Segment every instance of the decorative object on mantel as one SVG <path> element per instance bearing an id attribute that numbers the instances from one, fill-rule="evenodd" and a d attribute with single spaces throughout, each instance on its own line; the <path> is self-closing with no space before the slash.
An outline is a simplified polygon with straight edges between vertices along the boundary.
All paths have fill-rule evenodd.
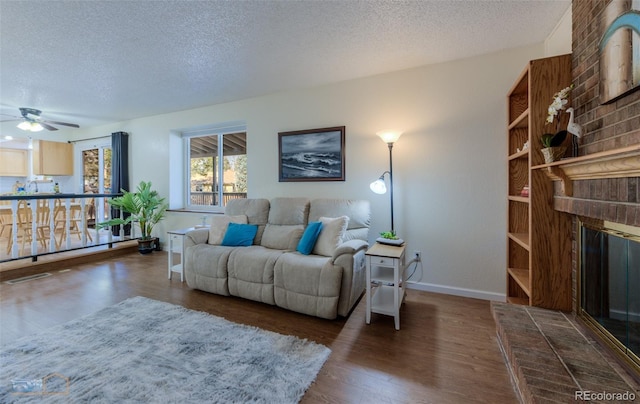
<path id="1" fill-rule="evenodd" d="M 560 118 L 558 117 L 555 127 L 555 133 L 546 133 L 542 135 L 541 140 L 544 147 L 541 151 L 547 164 L 561 159 L 565 154 L 567 147 L 563 145 L 567 135 L 567 130 L 559 130 Z M 567 98 L 574 85 L 571 85 L 554 94 L 552 103 L 548 106 L 548 115 L 546 121 L 547 124 L 553 124 L 560 111 L 565 109 L 568 102 Z M 573 116 L 573 109 L 571 109 L 571 119 Z"/>
<path id="2" fill-rule="evenodd" d="M 566 113 L 569 113 L 570 115 L 569 121 L 567 127 L 567 131 L 571 134 L 575 136 L 572 139 L 572 157 L 578 157 L 578 149 L 577 138 L 580 138 L 582 135 L 582 127 L 578 124 L 574 122 L 574 110 L 572 106 L 566 110 Z"/>
<path id="3" fill-rule="evenodd" d="M 392 154 L 393 144 L 399 139 L 403 132 L 395 131 L 381 131 L 376 134 L 388 145 L 389 153 L 389 170 L 382 173 L 378 179 L 370 184 L 370 188 L 374 193 L 381 194 L 386 193 L 387 189 L 384 180 L 384 175 L 389 174 L 390 190 L 390 200 L 391 222 L 391 227 L 390 232 L 386 232 L 396 237 L 395 233 L 394 224 L 393 195 L 393 177 Z"/>
<path id="4" fill-rule="evenodd" d="M 640 81 L 637 76 L 638 63 L 637 54 L 639 48 L 637 37 L 640 32 L 640 8 L 636 2 L 626 1 L 610 1 L 601 14 L 600 23 L 599 61 L 600 81 L 599 94 L 601 104 L 608 104 L 640 89 Z"/>

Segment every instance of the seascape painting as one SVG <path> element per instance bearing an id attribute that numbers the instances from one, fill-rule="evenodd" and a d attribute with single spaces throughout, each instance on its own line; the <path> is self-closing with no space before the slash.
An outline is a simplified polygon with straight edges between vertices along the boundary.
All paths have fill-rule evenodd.
<path id="1" fill-rule="evenodd" d="M 296 181 L 345 181 L 345 161 L 344 148 L 345 126 L 339 127 L 326 128 L 279 133 L 279 182 Z"/>
<path id="2" fill-rule="evenodd" d="M 640 88 L 640 0 L 613 0 L 602 12 L 600 22 L 601 39 L 599 44 L 600 72 L 600 100 L 602 104 L 610 103 L 631 92 Z"/>

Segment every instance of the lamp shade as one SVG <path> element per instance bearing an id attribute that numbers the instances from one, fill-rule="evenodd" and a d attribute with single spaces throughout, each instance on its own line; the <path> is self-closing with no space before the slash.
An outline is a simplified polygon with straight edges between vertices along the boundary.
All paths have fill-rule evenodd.
<path id="1" fill-rule="evenodd" d="M 18 128 L 22 130 L 34 132 L 38 132 L 43 130 L 43 128 L 39 123 L 35 122 L 23 121 L 17 125 L 17 129 Z"/>
<path id="2" fill-rule="evenodd" d="M 402 134 L 402 132 L 398 131 L 384 130 L 386 131 L 381 131 L 376 133 L 384 142 L 388 144 L 390 143 L 394 143 L 399 139 Z"/>
<path id="3" fill-rule="evenodd" d="M 26 121 L 21 121 L 17 126 L 17 128 L 22 129 L 20 130 L 30 131 L 31 126 L 30 123 Z"/>
<path id="4" fill-rule="evenodd" d="M 387 192 L 386 184 L 385 183 L 383 177 L 380 177 L 379 179 L 375 181 L 370 184 L 370 188 L 374 193 L 379 194 L 383 194 Z"/>

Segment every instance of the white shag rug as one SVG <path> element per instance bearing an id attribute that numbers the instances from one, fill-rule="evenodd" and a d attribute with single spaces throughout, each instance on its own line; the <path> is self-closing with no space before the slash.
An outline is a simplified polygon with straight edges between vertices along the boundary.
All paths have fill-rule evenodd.
<path id="1" fill-rule="evenodd" d="M 141 297 L 134 297 L 95 313 L 4 346 L 0 355 L 0 403 L 39 402 L 144 403 L 296 403 L 301 399 L 330 354 L 330 349 L 320 344 L 235 323 L 206 313 L 189 310 L 182 307 Z"/>

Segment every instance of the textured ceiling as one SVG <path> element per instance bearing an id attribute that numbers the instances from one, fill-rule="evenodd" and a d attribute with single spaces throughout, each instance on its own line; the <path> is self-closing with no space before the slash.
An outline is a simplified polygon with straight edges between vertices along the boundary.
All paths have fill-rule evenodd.
<path id="1" fill-rule="evenodd" d="M 42 109 L 44 118 L 90 126 L 187 109 L 293 89 L 313 86 L 478 55 L 540 42 L 546 38 L 570 6 L 570 0 L 436 1 L 263 1 L 14 1 L 0 0 L 0 114 L 18 114 L 18 106 Z"/>

